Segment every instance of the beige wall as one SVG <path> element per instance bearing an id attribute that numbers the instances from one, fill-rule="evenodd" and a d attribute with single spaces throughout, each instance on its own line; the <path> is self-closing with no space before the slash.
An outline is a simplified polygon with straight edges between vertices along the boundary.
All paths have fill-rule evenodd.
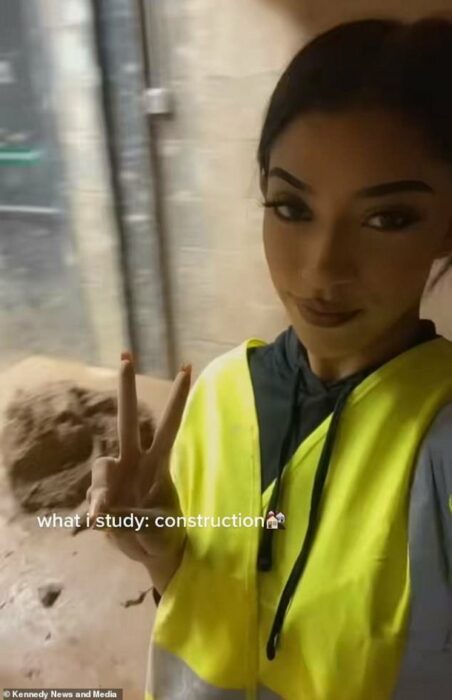
<path id="1" fill-rule="evenodd" d="M 255 151 L 265 104 L 280 72 L 301 39 L 301 31 L 286 18 L 258 1 L 215 0 L 213 10 L 211 0 L 187 0 L 183 3 L 170 2 L 168 20 L 172 50 L 172 86 L 176 101 L 176 119 L 160 125 L 159 136 L 164 167 L 165 203 L 177 344 L 177 357 L 182 361 L 192 361 L 196 372 L 212 358 L 252 336 L 271 340 L 286 324 L 284 313 L 273 290 L 266 268 L 261 241 L 261 209 L 259 205 Z"/>
<path id="2" fill-rule="evenodd" d="M 263 254 L 255 151 L 265 104 L 282 69 L 300 44 L 310 35 L 338 21 L 363 16 L 363 4 L 367 15 L 395 13 L 401 16 L 417 17 L 426 11 L 439 12 L 452 4 L 428 1 L 373 2 L 316 0 L 295 2 L 288 0 L 215 0 L 214 9 L 211 0 L 186 0 L 182 3 L 174 1 L 167 3 L 172 76 L 171 83 L 176 99 L 176 119 L 159 127 L 164 168 L 165 205 L 176 325 L 177 357 L 182 361 L 192 361 L 197 371 L 218 354 L 252 336 L 270 340 L 287 325 L 286 316 L 272 287 Z M 439 319 L 440 331 L 452 333 L 452 323 L 448 317 L 446 303 L 450 295 L 444 286 L 423 307 L 424 315 Z"/>
<path id="3" fill-rule="evenodd" d="M 329 0 L 256 0 L 274 8 L 279 11 L 286 11 L 290 18 L 300 23 L 307 31 L 316 33 L 340 22 L 369 17 L 395 17 L 403 19 L 413 20 L 428 14 L 446 14 L 452 10 L 452 2 L 448 0 L 337 0 L 333 3 Z"/>

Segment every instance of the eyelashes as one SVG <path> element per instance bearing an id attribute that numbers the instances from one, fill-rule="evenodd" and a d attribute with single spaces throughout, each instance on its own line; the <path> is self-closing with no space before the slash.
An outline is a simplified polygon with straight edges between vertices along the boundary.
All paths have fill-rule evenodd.
<path id="1" fill-rule="evenodd" d="M 368 217 L 366 224 L 367 227 L 379 230 L 402 230 L 422 221 L 422 217 L 413 212 L 399 209 L 400 210 L 377 212 Z M 371 224 L 372 220 L 375 222 L 379 220 L 381 224 Z"/>
<path id="2" fill-rule="evenodd" d="M 307 207 L 300 204 L 289 201 L 268 200 L 264 200 L 261 204 L 262 207 L 266 209 L 272 209 L 277 217 L 284 222 L 308 221 L 312 219 L 312 215 L 310 211 Z"/>
<path id="3" fill-rule="evenodd" d="M 361 222 L 361 226 L 378 231 L 400 231 L 412 227 L 416 224 L 423 221 L 423 217 L 416 211 L 409 207 L 398 206 L 377 210 L 370 214 Z M 313 214 L 309 208 L 301 203 L 287 200 L 264 200 L 259 203 L 265 209 L 271 209 L 279 220 L 287 224 L 301 222 L 311 222 L 314 218 Z"/>

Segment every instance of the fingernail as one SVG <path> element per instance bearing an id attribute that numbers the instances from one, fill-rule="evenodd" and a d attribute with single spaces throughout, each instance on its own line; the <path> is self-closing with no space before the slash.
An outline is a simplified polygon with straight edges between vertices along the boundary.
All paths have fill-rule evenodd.
<path id="1" fill-rule="evenodd" d="M 129 351 L 124 351 L 122 352 L 121 353 L 121 361 L 129 361 L 132 365 L 133 363 L 133 356 L 131 352 Z"/>
<path id="2" fill-rule="evenodd" d="M 186 374 L 190 374 L 192 370 L 192 364 L 181 365 L 181 371 L 185 372 Z"/>

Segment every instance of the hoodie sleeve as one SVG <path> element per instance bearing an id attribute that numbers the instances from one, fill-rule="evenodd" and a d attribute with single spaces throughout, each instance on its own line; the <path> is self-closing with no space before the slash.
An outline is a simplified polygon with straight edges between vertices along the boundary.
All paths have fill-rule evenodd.
<path id="1" fill-rule="evenodd" d="M 442 550 L 450 584 L 452 590 L 452 403 L 447 403 L 438 413 L 430 429 L 428 436 L 428 445 L 432 474 L 433 495 L 435 503 L 438 522 L 438 531 L 441 538 Z"/>
<path id="2" fill-rule="evenodd" d="M 392 696 L 393 700 L 424 700 L 429 697 L 439 700 L 449 700 L 451 696 L 452 668 L 452 514 L 451 506 L 452 486 L 452 403 L 447 403 L 437 413 L 421 443 L 416 462 L 410 498 L 409 527 L 410 548 L 409 553 L 411 598 L 407 640 L 396 690 Z"/>

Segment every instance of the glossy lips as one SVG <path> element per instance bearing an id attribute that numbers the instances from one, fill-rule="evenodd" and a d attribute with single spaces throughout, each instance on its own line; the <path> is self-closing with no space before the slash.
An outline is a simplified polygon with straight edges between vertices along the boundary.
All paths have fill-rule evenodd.
<path id="1" fill-rule="evenodd" d="M 323 303 L 314 301 L 306 301 L 294 300 L 302 317 L 310 324 L 323 327 L 333 327 L 341 325 L 349 321 L 360 313 L 360 309 L 351 311 L 343 312 L 338 311 L 333 307 Z M 331 308 L 335 311 L 327 310 Z"/>

